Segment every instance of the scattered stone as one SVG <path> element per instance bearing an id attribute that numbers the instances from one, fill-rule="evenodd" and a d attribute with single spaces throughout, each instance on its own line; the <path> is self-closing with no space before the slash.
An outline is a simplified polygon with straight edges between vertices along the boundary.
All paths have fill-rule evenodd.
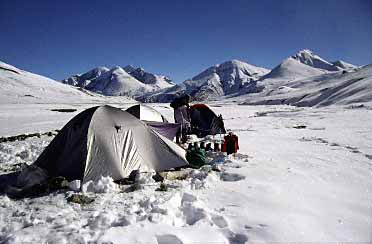
<path id="1" fill-rule="evenodd" d="M 227 173 L 225 172 L 220 174 L 220 179 L 223 181 L 231 182 L 238 181 L 245 179 L 245 176 L 235 173 Z"/>
<path id="2" fill-rule="evenodd" d="M 365 158 L 366 156 L 367 158 L 372 160 L 372 155 L 369 154 L 365 154 Z"/>
<path id="3" fill-rule="evenodd" d="M 200 167 L 199 170 L 203 172 L 209 173 L 213 170 L 213 166 L 209 165 L 204 165 Z"/>
<path id="4" fill-rule="evenodd" d="M 152 177 L 155 181 L 156 182 L 163 182 L 164 181 L 164 177 L 162 177 L 158 172 Z"/>
<path id="5" fill-rule="evenodd" d="M 167 191 L 168 190 L 168 186 L 166 184 L 162 183 L 161 183 L 159 187 L 160 188 L 155 189 L 155 191 Z"/>
<path id="6" fill-rule="evenodd" d="M 114 181 L 116 184 L 123 185 L 131 185 L 135 183 L 133 179 L 127 178 L 123 178 L 125 179 L 122 179 Z"/>
<path id="7" fill-rule="evenodd" d="M 189 172 L 187 171 L 183 171 L 184 170 L 180 171 L 172 171 L 162 172 L 158 173 L 165 179 L 170 180 L 184 180 L 188 178 L 189 176 Z"/>
<path id="8" fill-rule="evenodd" d="M 40 133 L 22 134 L 14 136 L 4 137 L 0 137 L 0 143 L 4 143 L 18 141 L 22 141 L 28 138 L 32 137 L 36 137 L 40 138 L 43 135 L 50 136 L 54 136 L 57 132 L 58 134 L 59 130 L 54 130 L 56 131 L 52 131 L 44 133 Z"/>
<path id="9" fill-rule="evenodd" d="M 67 189 L 69 185 L 69 182 L 66 180 L 67 179 L 61 176 L 57 176 L 59 177 L 55 177 L 48 180 L 47 187 L 48 189 L 54 191 L 52 190 Z"/>
<path id="10" fill-rule="evenodd" d="M 70 202 L 75 203 L 82 205 L 87 204 L 93 203 L 94 199 L 82 194 L 75 194 L 71 195 L 71 196 L 67 198 L 67 202 L 72 203 Z"/>
<path id="11" fill-rule="evenodd" d="M 128 193 L 133 192 L 139 190 L 143 189 L 142 188 L 142 186 L 140 184 L 136 183 L 133 184 L 129 186 L 129 187 L 124 190 L 124 192 Z"/>
<path id="12" fill-rule="evenodd" d="M 27 165 L 28 164 L 22 163 L 18 163 L 11 165 L 11 167 L 10 168 L 5 170 L 6 171 L 12 171 L 12 172 L 16 171 L 20 171 L 24 169 Z"/>
<path id="13" fill-rule="evenodd" d="M 218 172 L 222 172 L 223 171 L 223 167 L 222 169 L 221 165 L 215 164 L 213 165 L 212 166 L 212 171 Z"/>

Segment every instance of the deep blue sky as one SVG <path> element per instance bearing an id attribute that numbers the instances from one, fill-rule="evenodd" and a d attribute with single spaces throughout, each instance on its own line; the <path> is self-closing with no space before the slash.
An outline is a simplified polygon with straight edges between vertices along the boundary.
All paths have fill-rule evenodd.
<path id="1" fill-rule="evenodd" d="M 304 48 L 310 49 L 327 60 L 341 59 L 359 65 L 372 63 L 372 0 L 314 0 L 308 1 L 290 0 L 286 1 L 272 0 L 238 0 L 214 1 L 208 0 L 164 1 L 158 0 L 120 1 L 66 0 L 60 1 L 40 0 L 0 0 L 0 60 L 32 72 L 48 76 L 55 79 L 62 79 L 76 73 L 81 73 L 100 65 L 110 66 L 131 64 L 144 67 L 147 71 L 169 75 L 174 81 L 179 82 L 191 77 L 210 66 L 231 59 L 240 59 L 255 65 L 271 68 L 279 63 L 285 58 Z"/>

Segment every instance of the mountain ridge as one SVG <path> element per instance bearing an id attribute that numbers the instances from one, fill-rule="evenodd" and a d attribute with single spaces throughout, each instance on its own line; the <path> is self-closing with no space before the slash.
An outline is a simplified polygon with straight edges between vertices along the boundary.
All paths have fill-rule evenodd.
<path id="1" fill-rule="evenodd" d="M 361 101 L 365 101 L 368 97 L 369 85 L 365 82 L 372 74 L 369 70 L 370 66 L 359 67 L 341 60 L 331 62 L 324 59 L 308 49 L 304 49 L 288 57 L 271 70 L 262 67 L 258 67 L 240 60 L 234 59 L 210 66 L 191 78 L 181 83 L 175 84 L 166 76 L 154 74 L 146 71 L 142 68 L 129 65 L 124 67 L 118 66 L 111 68 L 100 66 L 81 74 L 74 75 L 60 82 L 77 87 L 86 94 L 93 95 L 97 93 L 106 96 L 130 96 L 141 102 L 169 102 L 179 95 L 188 94 L 198 101 L 212 101 L 224 99 L 231 100 L 238 100 L 244 104 L 308 104 L 312 105 L 325 104 L 321 102 L 327 95 L 332 97 L 332 94 L 322 92 L 318 89 L 328 89 L 332 91 L 338 91 L 337 84 L 344 86 L 342 96 L 361 96 Z M 13 73 L 15 75 L 25 72 L 13 66 L 0 62 L 0 71 Z M 322 94 L 320 99 L 306 102 L 302 96 L 315 97 L 315 94 Z M 366 94 L 352 88 L 356 86 L 367 90 Z M 340 99 L 336 102 L 351 101 L 357 101 L 358 99 Z M 350 89 L 354 89 L 352 95 L 345 91 L 350 84 Z M 352 81 L 347 80 L 347 76 L 359 76 Z M 363 73 L 367 77 L 357 75 Z"/>
<path id="2" fill-rule="evenodd" d="M 124 95 L 131 96 L 135 96 L 169 87 L 174 85 L 168 77 L 147 72 L 142 67 L 136 68 L 130 65 L 124 66 L 126 67 L 116 66 L 110 69 L 104 66 L 100 66 L 92 69 L 81 75 L 74 75 L 61 81 L 63 83 L 84 88 L 91 91 L 105 95 L 112 96 L 120 96 Z"/>

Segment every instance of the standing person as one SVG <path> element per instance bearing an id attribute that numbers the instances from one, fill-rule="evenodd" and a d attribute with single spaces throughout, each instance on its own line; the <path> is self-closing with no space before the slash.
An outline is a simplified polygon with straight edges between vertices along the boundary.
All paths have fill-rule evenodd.
<path id="1" fill-rule="evenodd" d="M 181 127 L 176 136 L 176 143 L 179 144 L 181 138 L 181 142 L 186 142 L 186 136 L 189 132 L 191 128 L 191 124 L 190 121 L 191 121 L 189 113 L 189 107 L 190 97 L 189 95 L 185 95 L 185 96 L 177 98 L 171 103 L 171 107 L 175 108 L 174 109 L 174 116 L 175 122 L 181 124 Z"/>

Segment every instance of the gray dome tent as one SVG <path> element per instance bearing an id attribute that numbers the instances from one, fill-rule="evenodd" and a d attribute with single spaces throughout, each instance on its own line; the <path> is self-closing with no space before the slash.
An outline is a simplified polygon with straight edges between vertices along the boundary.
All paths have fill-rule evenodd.
<path id="1" fill-rule="evenodd" d="M 163 122 L 167 123 L 168 122 L 164 116 L 156 110 L 150 107 L 143 104 L 137 104 L 133 106 L 132 106 L 125 110 L 128 112 L 139 119 L 144 121 Z"/>
<path id="2" fill-rule="evenodd" d="M 103 176 L 111 176 L 115 181 L 126 177 L 130 174 L 132 170 L 141 169 L 151 169 L 158 171 L 183 166 L 188 164 L 185 158 L 185 151 L 170 140 L 148 127 L 145 123 L 128 113 L 117 108 L 106 106 L 101 106 L 88 109 L 80 113 L 67 123 L 60 132 L 43 152 L 36 161 L 35 165 L 46 170 L 50 176 L 63 176 L 70 180 L 80 179 L 84 182 L 91 180 L 96 180 Z"/>
<path id="3" fill-rule="evenodd" d="M 148 106 L 142 104 L 138 104 L 133 106 L 126 109 L 126 111 L 134 116 L 139 119 L 143 121 L 152 129 L 171 140 L 173 140 L 175 137 L 181 125 L 177 123 L 169 123 L 166 119 L 161 113 L 154 109 Z"/>

